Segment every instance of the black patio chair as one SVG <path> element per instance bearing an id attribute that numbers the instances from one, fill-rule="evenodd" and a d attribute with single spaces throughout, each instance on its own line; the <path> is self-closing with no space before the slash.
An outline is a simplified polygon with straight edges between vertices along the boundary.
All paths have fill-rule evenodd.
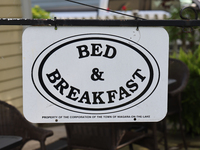
<path id="1" fill-rule="evenodd" d="M 65 124 L 67 135 L 68 149 L 70 150 L 74 148 L 78 148 L 88 150 L 116 150 L 128 145 L 131 150 L 132 148 L 132 143 L 139 140 L 144 138 L 144 137 L 148 136 L 146 132 L 144 132 L 142 128 L 139 130 L 137 129 L 140 129 L 140 125 L 134 132 L 132 129 L 132 124 L 120 123 L 67 123 Z"/>
<path id="2" fill-rule="evenodd" d="M 42 129 L 35 126 L 26 120 L 18 110 L 13 106 L 3 101 L 0 101 L 0 135 L 6 135 L 19 136 L 23 138 L 21 143 L 22 144 L 15 148 L 16 150 L 20 150 L 24 145 L 24 144 L 30 140 L 35 140 L 39 141 L 41 146 L 41 150 L 46 150 L 45 143 L 46 138 L 53 135 L 53 132 L 49 130 Z"/>
<path id="3" fill-rule="evenodd" d="M 169 79 L 175 79 L 175 82 L 169 85 L 168 88 L 168 111 L 166 116 L 163 120 L 162 122 L 163 124 L 163 129 L 165 144 L 165 150 L 168 150 L 167 130 L 167 125 L 166 121 L 167 117 L 171 115 L 178 114 L 179 116 L 180 131 L 181 133 L 183 143 L 185 150 L 187 150 L 187 145 L 186 141 L 185 136 L 182 119 L 182 114 L 181 101 L 182 99 L 181 94 L 182 92 L 185 88 L 188 82 L 189 76 L 189 70 L 187 66 L 182 61 L 175 59 L 170 58 L 169 61 Z"/>

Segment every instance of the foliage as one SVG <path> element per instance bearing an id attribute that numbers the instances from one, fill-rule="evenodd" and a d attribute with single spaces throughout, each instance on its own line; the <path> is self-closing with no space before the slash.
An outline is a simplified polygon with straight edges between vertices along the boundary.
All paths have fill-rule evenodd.
<path id="1" fill-rule="evenodd" d="M 200 89 L 200 45 L 194 52 L 188 51 L 190 52 L 186 52 L 181 49 L 180 50 L 179 54 L 175 53 L 170 57 L 175 58 L 176 58 L 182 61 L 188 66 L 190 73 L 190 77 L 187 85 L 185 90 L 183 91 L 182 98 L 182 116 L 185 127 L 187 132 L 193 135 L 200 134 Z M 173 122 L 176 123 L 175 119 L 176 120 L 178 118 L 173 118 Z"/>
<path id="2" fill-rule="evenodd" d="M 50 17 L 50 12 L 48 12 L 41 8 L 41 7 L 37 5 L 32 8 L 32 13 L 33 19 L 52 19 L 51 15 Z"/>

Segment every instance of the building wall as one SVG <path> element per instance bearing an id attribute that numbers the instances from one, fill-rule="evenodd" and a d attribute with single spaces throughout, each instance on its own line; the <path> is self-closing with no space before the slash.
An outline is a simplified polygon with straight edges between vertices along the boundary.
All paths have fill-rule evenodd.
<path id="1" fill-rule="evenodd" d="M 22 35 L 23 27 L 21 26 L 0 26 L 0 100 L 6 101 L 6 102 L 15 106 L 16 107 L 22 112 Z M 22 18 L 21 0 L 0 0 L 0 18 Z"/>

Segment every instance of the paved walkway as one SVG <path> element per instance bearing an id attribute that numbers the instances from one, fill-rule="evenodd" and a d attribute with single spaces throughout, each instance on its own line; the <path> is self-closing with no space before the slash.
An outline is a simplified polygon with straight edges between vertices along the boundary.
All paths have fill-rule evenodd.
<path id="1" fill-rule="evenodd" d="M 57 126 L 43 127 L 46 129 L 52 130 L 54 133 L 54 135 L 46 139 L 46 145 L 48 145 L 56 141 L 61 138 L 66 138 L 66 134 L 64 125 L 61 124 Z M 181 136 L 176 132 L 171 132 L 168 134 L 169 146 L 169 150 L 184 150 L 184 148 L 182 148 L 182 143 Z M 187 137 L 187 141 L 189 145 L 189 146 L 188 150 L 200 150 L 200 136 L 196 136 L 198 137 Z M 26 145 L 21 149 L 24 150 L 34 150 L 39 149 L 40 145 L 39 142 L 35 141 L 30 141 L 26 143 Z M 147 150 L 149 149 L 133 144 L 134 150 Z M 163 144 L 161 143 L 159 143 L 159 148 L 160 150 L 164 150 Z M 119 150 L 129 150 L 128 146 L 121 149 Z"/>

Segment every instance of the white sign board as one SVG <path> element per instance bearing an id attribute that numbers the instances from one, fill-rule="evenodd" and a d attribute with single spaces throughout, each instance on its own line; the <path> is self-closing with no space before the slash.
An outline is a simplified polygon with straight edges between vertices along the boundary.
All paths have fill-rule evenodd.
<path id="1" fill-rule="evenodd" d="M 153 27 L 140 27 L 138 31 L 133 27 L 58 27 L 58 30 L 54 30 L 54 27 L 30 27 L 24 31 L 23 38 L 23 99 L 24 115 L 29 121 L 37 123 L 51 123 L 56 122 L 61 123 L 66 122 L 140 122 L 159 121 L 165 117 L 167 110 L 168 65 L 168 51 L 169 41 L 167 32 L 163 28 Z"/>

